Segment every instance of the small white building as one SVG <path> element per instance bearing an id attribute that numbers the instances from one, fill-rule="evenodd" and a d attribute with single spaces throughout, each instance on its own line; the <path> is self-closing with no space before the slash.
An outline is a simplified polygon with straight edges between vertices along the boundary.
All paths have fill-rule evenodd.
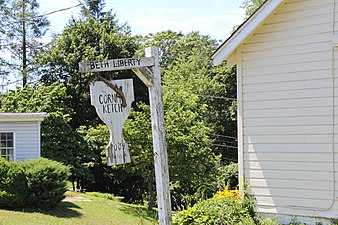
<path id="1" fill-rule="evenodd" d="M 338 218 L 338 0 L 267 0 L 261 8 L 244 23 L 228 38 L 212 56 L 214 64 L 219 65 L 226 60 L 228 66 L 237 65 L 239 169 L 240 184 L 242 191 L 245 182 L 249 185 L 249 191 L 257 198 L 257 210 L 263 214 L 280 217 L 285 220 L 293 216 L 298 216 L 298 220 L 312 224 L 325 218 Z"/>
<path id="2" fill-rule="evenodd" d="M 10 161 L 23 161 L 28 159 L 40 157 L 40 125 L 41 123 L 47 115 L 47 113 L 0 113 L 0 156 Z"/>

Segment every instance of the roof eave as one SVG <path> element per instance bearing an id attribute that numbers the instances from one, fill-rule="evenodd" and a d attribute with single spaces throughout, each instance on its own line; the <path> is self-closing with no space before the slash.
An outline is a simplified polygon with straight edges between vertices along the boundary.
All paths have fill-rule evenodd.
<path id="1" fill-rule="evenodd" d="M 25 122 L 30 121 L 35 121 L 40 122 L 44 120 L 44 118 L 48 116 L 48 114 L 44 112 L 40 112 L 42 113 L 0 113 L 0 122 L 4 122 L 25 121 Z"/>
<path id="2" fill-rule="evenodd" d="M 213 54 L 211 57 L 214 65 L 220 65 L 224 61 L 235 51 L 238 46 L 244 42 L 244 40 L 248 38 L 265 20 L 268 17 L 285 1 L 283 0 L 269 0 L 261 7 L 250 17 L 222 44 Z"/>

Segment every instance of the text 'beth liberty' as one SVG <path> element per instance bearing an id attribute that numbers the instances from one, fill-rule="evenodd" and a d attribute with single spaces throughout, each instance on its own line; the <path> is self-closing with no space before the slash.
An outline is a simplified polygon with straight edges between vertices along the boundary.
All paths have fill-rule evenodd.
<path id="1" fill-rule="evenodd" d="M 114 68 L 129 67 L 133 67 L 140 66 L 141 64 L 141 59 L 139 58 L 131 58 L 129 59 L 119 59 L 107 61 L 94 61 L 90 62 L 90 69 L 92 70 L 97 69 Z"/>

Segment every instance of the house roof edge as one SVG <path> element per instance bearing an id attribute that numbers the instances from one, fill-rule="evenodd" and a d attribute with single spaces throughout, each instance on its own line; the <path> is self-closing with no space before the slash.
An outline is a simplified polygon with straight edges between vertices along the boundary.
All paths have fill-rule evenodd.
<path id="1" fill-rule="evenodd" d="M 251 35 L 267 18 L 269 16 L 285 1 L 283 0 L 267 0 L 259 9 L 237 28 L 235 32 L 225 41 L 221 44 L 219 48 L 212 54 L 211 58 L 214 65 L 219 65 L 229 57 L 243 41 Z"/>
<path id="2" fill-rule="evenodd" d="M 43 121 L 45 117 L 49 116 L 47 115 L 49 114 L 45 112 L 33 113 L 14 113 L 7 112 L 3 113 L 0 113 L 0 122 L 21 121 Z"/>

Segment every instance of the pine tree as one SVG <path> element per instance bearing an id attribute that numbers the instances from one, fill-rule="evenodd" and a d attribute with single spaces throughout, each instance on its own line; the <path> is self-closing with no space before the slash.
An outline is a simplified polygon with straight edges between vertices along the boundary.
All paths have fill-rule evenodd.
<path id="1" fill-rule="evenodd" d="M 45 16 L 39 14 L 38 11 L 39 5 L 36 0 L 8 0 L 3 6 L 1 14 L 3 40 L 5 46 L 3 50 L 7 52 L 15 63 L 11 68 L 10 74 L 15 76 L 20 75 L 22 79 L 22 83 L 23 87 L 27 85 L 28 81 L 34 76 L 34 62 L 43 44 L 41 39 L 45 34 L 49 26 L 49 22 Z"/>

